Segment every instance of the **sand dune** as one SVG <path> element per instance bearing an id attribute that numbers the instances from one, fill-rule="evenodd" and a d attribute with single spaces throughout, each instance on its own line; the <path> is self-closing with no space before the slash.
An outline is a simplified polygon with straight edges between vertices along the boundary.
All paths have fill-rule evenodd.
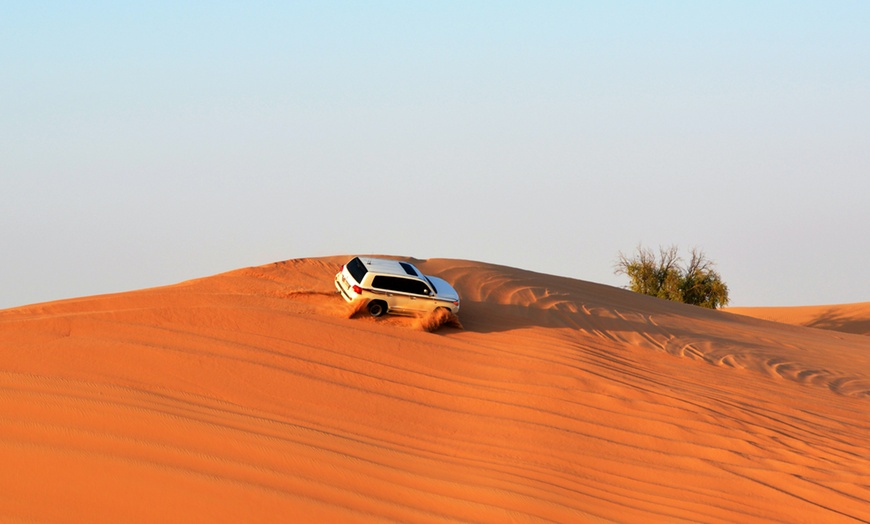
<path id="1" fill-rule="evenodd" d="M 347 256 L 286 261 L 154 289 L 33 305 L 0 312 L 0 521 L 42 522 L 870 522 L 870 340 L 866 336 L 796 326 L 658 300 L 606 286 L 481 263 L 453 260 L 415 261 L 421 269 L 451 281 L 463 297 L 461 324 L 426 332 L 427 319 L 356 316 L 332 290 L 332 276 Z"/>
<path id="2" fill-rule="evenodd" d="M 783 323 L 870 336 L 870 302 L 851 304 L 815 306 L 783 307 L 756 307 L 728 308 L 729 312 Z"/>

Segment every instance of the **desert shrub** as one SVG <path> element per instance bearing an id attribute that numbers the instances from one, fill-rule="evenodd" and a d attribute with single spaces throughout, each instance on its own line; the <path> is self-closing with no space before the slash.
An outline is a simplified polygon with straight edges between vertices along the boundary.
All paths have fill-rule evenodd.
<path id="1" fill-rule="evenodd" d="M 727 305 L 729 301 L 728 288 L 714 268 L 715 264 L 705 256 L 703 252 L 697 249 L 691 249 L 690 258 L 686 265 L 682 265 L 683 260 L 679 255 L 677 247 L 660 248 L 658 256 L 651 249 L 638 246 L 635 255 L 629 257 L 620 252 L 615 268 L 615 273 L 628 275 L 630 282 L 627 289 L 635 292 L 655 297 L 713 309 Z"/>

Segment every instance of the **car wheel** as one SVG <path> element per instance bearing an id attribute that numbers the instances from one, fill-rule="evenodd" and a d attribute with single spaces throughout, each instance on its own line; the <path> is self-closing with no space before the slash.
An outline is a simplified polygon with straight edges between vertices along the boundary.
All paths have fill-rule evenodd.
<path id="1" fill-rule="evenodd" d="M 367 308 L 372 317 L 379 317 L 386 313 L 387 309 L 386 304 L 381 301 L 373 301 L 368 304 Z"/>

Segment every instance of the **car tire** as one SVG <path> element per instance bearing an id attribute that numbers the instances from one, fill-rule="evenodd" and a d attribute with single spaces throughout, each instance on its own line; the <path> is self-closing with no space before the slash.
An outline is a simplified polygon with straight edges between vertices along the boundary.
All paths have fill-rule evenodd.
<path id="1" fill-rule="evenodd" d="M 373 301 L 368 304 L 367 308 L 372 317 L 379 317 L 383 315 L 387 312 L 387 306 L 384 302 L 380 301 Z"/>

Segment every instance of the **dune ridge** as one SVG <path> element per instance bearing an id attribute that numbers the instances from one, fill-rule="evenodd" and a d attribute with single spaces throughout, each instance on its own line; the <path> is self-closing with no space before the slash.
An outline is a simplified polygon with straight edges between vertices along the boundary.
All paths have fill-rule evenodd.
<path id="1" fill-rule="evenodd" d="M 373 319 L 353 311 L 332 292 L 332 276 L 348 256 L 291 260 L 137 292 L 60 301 L 0 311 L 0 460 L 0 520 L 65 522 L 324 521 L 399 522 L 870 522 L 870 416 L 870 341 L 866 336 L 794 326 L 658 300 L 602 285 L 477 262 L 441 259 L 413 260 L 423 271 L 450 280 L 462 296 L 461 326 L 447 325 L 430 334 L 420 319 L 397 317 Z"/>

